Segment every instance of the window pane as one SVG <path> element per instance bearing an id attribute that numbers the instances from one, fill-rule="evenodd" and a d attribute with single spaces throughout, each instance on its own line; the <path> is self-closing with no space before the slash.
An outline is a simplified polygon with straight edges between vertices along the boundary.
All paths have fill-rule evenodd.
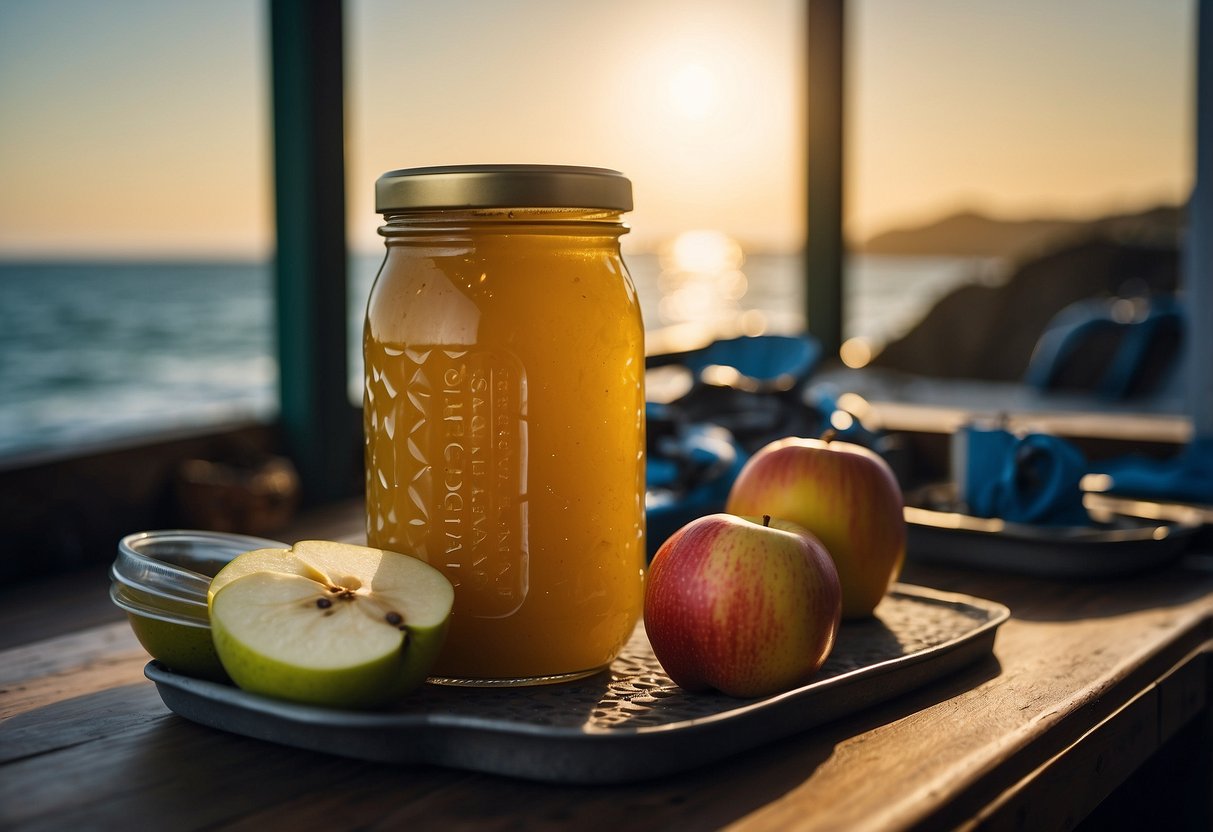
<path id="1" fill-rule="evenodd" d="M 677 324 L 706 323 L 712 332 L 732 330 L 743 324 L 755 331 L 803 327 L 800 261 L 804 222 L 801 112 L 803 19 L 802 0 L 678 2 L 569 3 L 562 0 L 399 2 L 384 0 L 348 1 L 349 239 L 357 255 L 351 270 L 352 318 L 358 333 L 367 290 L 382 253 L 373 206 L 373 181 L 387 170 L 425 165 L 485 163 L 542 163 L 592 165 L 623 170 L 634 182 L 636 208 L 624 246 L 650 332 Z M 360 387 L 360 362 L 351 369 L 355 391 Z"/>
<path id="2" fill-rule="evenodd" d="M 1173 253 L 1179 213 L 1192 182 L 1192 46 L 1195 9 L 1191 1 L 1099 0 L 1002 2 L 998 0 L 852 0 L 848 5 L 846 228 L 852 251 L 846 275 L 848 310 L 845 332 L 874 351 L 906 334 L 936 301 L 960 285 L 1002 286 L 1025 261 L 1092 232 L 1088 222 L 1102 217 L 1147 213 L 1138 227 L 1168 232 Z M 961 350 L 960 332 L 952 332 L 951 353 Z M 968 323 L 982 320 L 976 308 Z"/>
<path id="3" fill-rule="evenodd" d="M 80 443 L 252 416 L 266 418 L 276 412 L 269 268 L 268 113 L 261 6 L 239 0 L 185 4 L 132 0 L 49 0 L 37 3 L 0 3 L 0 182 L 0 407 L 0 455 L 76 447 Z"/>

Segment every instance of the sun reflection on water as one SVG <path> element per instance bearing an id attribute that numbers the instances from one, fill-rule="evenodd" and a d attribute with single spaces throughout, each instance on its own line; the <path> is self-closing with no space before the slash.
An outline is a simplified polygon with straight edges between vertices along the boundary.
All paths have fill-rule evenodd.
<path id="1" fill-rule="evenodd" d="M 723 232 L 702 229 L 683 232 L 662 247 L 659 258 L 660 265 L 659 288 L 661 297 L 658 312 L 659 323 L 671 332 L 680 332 L 682 337 L 703 339 L 761 334 L 767 330 L 767 316 L 760 310 L 744 308 L 743 302 L 749 289 L 749 282 L 743 269 L 745 254 L 739 242 Z"/>

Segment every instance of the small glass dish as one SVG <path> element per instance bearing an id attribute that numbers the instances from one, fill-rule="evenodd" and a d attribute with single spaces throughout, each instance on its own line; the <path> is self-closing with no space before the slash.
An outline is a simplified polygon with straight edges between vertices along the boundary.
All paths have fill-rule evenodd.
<path id="1" fill-rule="evenodd" d="M 118 544 L 118 555 L 111 570 L 111 577 L 133 589 L 166 598 L 179 600 L 188 599 L 200 600 L 204 607 L 210 581 L 219 570 L 239 554 L 258 548 L 290 548 L 282 542 L 256 537 L 220 532 L 184 530 L 164 530 L 137 533 L 125 536 Z"/>
<path id="2" fill-rule="evenodd" d="M 142 598 L 122 584 L 115 582 L 110 587 L 110 599 L 127 613 L 128 621 L 139 642 L 150 655 L 177 671 L 190 676 L 224 682 L 227 678 L 214 648 L 205 604 L 201 605 L 201 614 L 189 610 L 173 611 L 166 606 L 155 606 L 145 603 L 146 597 Z"/>
<path id="3" fill-rule="evenodd" d="M 268 539 L 220 532 L 181 530 L 139 532 L 126 536 L 119 543 L 117 556 L 110 570 L 111 581 L 110 596 L 115 605 L 126 612 L 133 631 L 146 650 L 169 667 L 189 675 L 222 680 L 226 678 L 211 641 L 207 601 L 207 591 L 212 577 L 237 555 L 257 548 L 289 548 L 286 544 Z"/>

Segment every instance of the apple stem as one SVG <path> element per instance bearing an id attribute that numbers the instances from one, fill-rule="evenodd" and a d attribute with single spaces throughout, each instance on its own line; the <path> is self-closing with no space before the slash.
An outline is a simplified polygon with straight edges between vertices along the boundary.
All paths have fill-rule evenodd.
<path id="1" fill-rule="evenodd" d="M 837 431 L 831 427 L 822 432 L 820 439 L 826 443 L 833 441 L 837 438 Z"/>
<path id="2" fill-rule="evenodd" d="M 772 516 L 764 514 L 763 517 L 763 523 L 764 527 L 770 527 L 771 517 Z"/>

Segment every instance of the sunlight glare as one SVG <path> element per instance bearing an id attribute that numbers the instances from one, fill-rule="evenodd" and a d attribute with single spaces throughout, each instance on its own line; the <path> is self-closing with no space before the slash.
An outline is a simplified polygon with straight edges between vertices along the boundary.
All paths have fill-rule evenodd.
<path id="1" fill-rule="evenodd" d="M 840 348 L 840 358 L 847 367 L 858 369 L 867 365 L 874 358 L 871 344 L 863 337 L 853 337 L 844 341 Z"/>
<path id="2" fill-rule="evenodd" d="M 683 272 L 707 274 L 716 274 L 739 269 L 744 260 L 744 254 L 738 242 L 722 232 L 711 230 L 696 230 L 680 233 L 673 242 L 671 251 L 674 267 Z"/>
<path id="3" fill-rule="evenodd" d="M 838 431 L 846 431 L 851 429 L 855 423 L 854 417 L 849 413 L 843 410 L 835 410 L 830 416 L 829 420 L 832 428 Z"/>
<path id="4" fill-rule="evenodd" d="M 714 74 L 703 65 L 691 63 L 681 66 L 670 79 L 669 92 L 672 103 L 676 111 L 688 119 L 699 120 L 706 117 L 714 111 L 717 100 L 718 83 Z"/>
<path id="5" fill-rule="evenodd" d="M 742 323 L 740 302 L 748 290 L 748 281 L 741 267 L 745 259 L 741 245 L 729 235 L 716 230 L 701 229 L 683 232 L 661 247 L 659 257 L 661 269 L 657 284 L 662 296 L 657 307 L 659 318 L 667 326 L 691 321 L 710 328 L 720 338 L 724 332 L 734 333 L 740 327 L 761 331 L 766 328 L 765 316 L 752 316 Z"/>
<path id="6" fill-rule="evenodd" d="M 872 406 L 867 400 L 857 393 L 851 392 L 847 392 L 840 395 L 837 400 L 837 408 L 846 411 L 862 421 L 867 421 L 872 415 Z"/>
<path id="7" fill-rule="evenodd" d="M 741 313 L 738 322 L 741 333 L 744 335 L 753 337 L 762 335 L 768 330 L 768 323 L 767 316 L 762 310 L 754 309 L 748 309 Z"/>

